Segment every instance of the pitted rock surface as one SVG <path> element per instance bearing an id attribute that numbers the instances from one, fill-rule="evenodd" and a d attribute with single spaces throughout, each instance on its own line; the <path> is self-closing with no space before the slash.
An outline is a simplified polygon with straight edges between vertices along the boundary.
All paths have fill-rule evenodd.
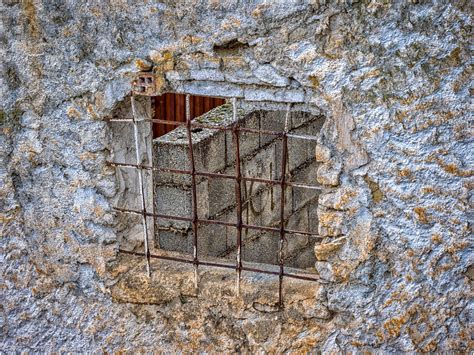
<path id="1" fill-rule="evenodd" d="M 333 3 L 328 1 L 274 2 L 165 1 L 161 2 L 6 0 L 0 6 L 2 29 L 0 33 L 0 232 L 1 261 L 0 294 L 0 350 L 5 351 L 64 351 L 177 350 L 227 351 L 262 350 L 271 352 L 360 350 L 401 351 L 473 351 L 469 325 L 473 323 L 472 280 L 472 174 L 473 164 L 470 105 L 472 67 L 469 49 L 471 15 L 468 1 L 393 2 L 383 1 Z M 105 120 L 130 93 L 132 76 L 153 66 L 160 90 L 243 98 L 263 106 L 284 109 L 289 102 L 297 109 L 313 110 L 326 117 L 315 155 L 322 163 L 316 179 L 324 186 L 318 210 L 320 234 L 325 237 L 316 264 L 321 284 L 288 283 L 287 306 L 281 312 L 274 309 L 275 288 L 250 280 L 241 299 L 229 294 L 233 281 L 215 271 L 205 271 L 202 282 L 210 284 L 197 298 L 189 292 L 190 272 L 173 266 L 168 276 L 158 271 L 152 280 L 143 279 L 143 261 L 118 255 L 117 218 L 110 205 L 117 193 L 116 171 L 105 163 L 111 157 L 110 126 Z"/>

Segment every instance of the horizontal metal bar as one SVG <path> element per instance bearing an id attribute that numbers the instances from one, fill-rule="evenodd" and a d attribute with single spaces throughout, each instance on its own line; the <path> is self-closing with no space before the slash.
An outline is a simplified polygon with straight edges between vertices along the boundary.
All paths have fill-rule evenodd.
<path id="1" fill-rule="evenodd" d="M 142 169 L 151 170 L 160 172 L 164 172 L 180 174 L 191 175 L 191 171 L 187 170 L 174 169 L 170 168 L 160 168 L 151 166 L 131 164 L 111 162 L 107 162 L 106 164 L 113 167 L 137 168 Z M 276 185 L 280 185 L 282 181 L 278 180 L 266 179 L 261 178 L 247 177 L 242 176 L 240 180 L 252 182 L 257 182 Z M 230 179 L 237 179 L 237 177 L 233 175 L 217 173 L 204 172 L 200 172 L 196 171 L 195 175 L 210 177 Z M 308 189 L 317 190 L 323 190 L 320 186 L 306 184 L 286 181 L 284 186 L 290 186 Z"/>
<path id="2" fill-rule="evenodd" d="M 189 222 L 193 222 L 193 218 L 153 213 L 115 207 L 113 207 L 113 210 L 123 213 L 127 213 L 137 215 L 144 215 L 150 217 L 160 218 L 167 219 L 184 221 Z M 197 221 L 198 223 L 209 224 L 223 225 L 231 227 L 238 227 L 237 223 L 216 220 L 204 219 L 198 219 Z M 242 228 L 265 231 L 276 232 L 280 232 L 280 228 L 254 225 L 248 224 L 242 224 Z M 307 235 L 313 238 L 319 239 L 323 239 L 323 237 L 319 236 L 318 233 L 309 232 L 296 230 L 285 229 L 285 233 Z"/>
<path id="3" fill-rule="evenodd" d="M 195 262 L 191 259 L 182 258 L 164 255 L 150 254 L 150 258 L 172 261 L 184 263 L 188 264 L 192 264 Z M 230 264 L 226 264 L 214 262 L 206 261 L 199 261 L 199 265 L 235 270 L 237 266 Z M 251 272 L 253 272 L 274 275 L 278 275 L 281 274 L 277 271 L 265 270 L 261 269 L 242 266 L 241 270 Z M 296 274 L 290 273 L 285 272 L 283 276 L 298 279 L 319 282 L 320 280 L 319 278 Z M 119 249 L 120 253 L 132 255 L 142 257 L 146 255 L 141 252 L 136 252 Z"/>

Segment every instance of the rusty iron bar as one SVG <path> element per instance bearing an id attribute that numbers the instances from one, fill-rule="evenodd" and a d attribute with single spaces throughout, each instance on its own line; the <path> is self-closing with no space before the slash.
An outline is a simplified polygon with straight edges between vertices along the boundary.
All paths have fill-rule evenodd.
<path id="1" fill-rule="evenodd" d="M 151 217 L 192 222 L 194 218 L 188 217 L 184 217 L 171 215 L 161 214 L 146 212 L 145 215 Z M 280 232 L 280 228 L 254 225 L 242 223 L 242 229 L 249 229 L 265 231 L 274 232 Z M 237 227 L 237 223 L 235 223 L 217 220 L 201 219 L 197 219 L 197 222 L 201 224 L 211 224 L 222 225 L 232 227 Z M 306 235 L 310 238 L 319 239 L 324 239 L 316 233 L 289 229 L 284 228 L 285 234 L 295 234 Z M 137 215 L 142 215 L 142 211 L 113 207 L 112 209 L 118 212 L 123 213 L 127 213 Z"/>
<path id="2" fill-rule="evenodd" d="M 113 162 L 108 162 L 105 164 L 114 167 L 137 168 L 162 172 L 191 175 L 191 171 L 185 170 L 176 169 L 168 168 L 160 168 L 151 166 L 130 164 Z M 276 180 L 241 176 L 242 181 L 256 182 L 277 185 L 281 185 L 281 180 Z M 214 177 L 217 178 L 233 179 L 237 178 L 233 175 L 217 173 L 214 173 L 195 171 L 196 176 Z M 315 190 L 322 190 L 321 186 L 302 184 L 303 183 L 285 181 L 285 185 L 288 186 L 296 187 Z"/>
<path id="3" fill-rule="evenodd" d="M 285 120 L 284 133 L 282 139 L 282 154 L 281 177 L 281 183 L 280 212 L 280 229 L 279 252 L 279 299 L 278 303 L 280 310 L 283 306 L 283 288 L 284 266 L 284 258 L 283 253 L 284 253 L 285 227 L 285 220 L 284 216 L 285 210 L 285 181 L 286 177 L 287 155 L 288 154 L 287 143 L 288 123 L 289 119 L 291 104 L 288 104 L 287 109 Z"/>
<path id="4" fill-rule="evenodd" d="M 194 264 L 194 260 L 166 255 L 150 254 L 150 257 L 155 259 L 171 261 L 190 264 Z M 235 269 L 235 264 L 226 264 L 214 262 L 205 261 L 201 260 L 199 263 L 200 265 L 221 268 L 229 269 L 231 270 Z M 274 271 L 248 267 L 243 265 L 240 270 L 244 271 L 274 275 L 280 275 L 280 271 Z M 321 280 L 319 278 L 302 275 L 288 273 L 284 273 L 285 277 L 309 281 L 320 282 Z M 131 255 L 143 257 L 145 253 L 124 250 L 122 249 L 117 250 L 121 253 Z"/>
<path id="5" fill-rule="evenodd" d="M 194 278 L 195 284 L 195 289 L 197 294 L 199 292 L 198 287 L 198 268 L 199 264 L 198 255 L 198 219 L 197 202 L 196 179 L 196 173 L 194 157 L 193 148 L 192 137 L 191 124 L 190 101 L 190 96 L 188 93 L 186 96 L 186 128 L 188 139 L 189 160 L 191 168 L 191 181 L 192 203 L 192 211 L 193 245 Z"/>
<path id="6" fill-rule="evenodd" d="M 142 222 L 144 237 L 144 246 L 146 258 L 146 268 L 148 277 L 152 276 L 151 275 L 150 264 L 150 254 L 148 242 L 148 234 L 147 215 L 145 195 L 144 185 L 143 180 L 143 169 L 137 169 L 138 173 L 140 193 L 141 197 L 142 215 Z M 141 164 L 140 155 L 140 150 L 138 134 L 138 126 L 136 118 L 137 117 L 135 103 L 135 97 L 133 94 L 131 97 L 131 102 L 133 122 L 133 126 L 135 146 L 136 160 L 137 165 Z"/>
<path id="7" fill-rule="evenodd" d="M 242 265 L 241 251 L 242 243 L 242 203 L 241 182 L 242 184 L 241 168 L 240 151 L 239 134 L 237 116 L 236 98 L 232 98 L 233 118 L 234 123 L 232 132 L 235 148 L 236 161 L 235 168 L 236 175 L 235 178 L 235 190 L 237 221 L 237 236 L 236 269 L 236 294 L 240 296 L 240 285 Z"/>

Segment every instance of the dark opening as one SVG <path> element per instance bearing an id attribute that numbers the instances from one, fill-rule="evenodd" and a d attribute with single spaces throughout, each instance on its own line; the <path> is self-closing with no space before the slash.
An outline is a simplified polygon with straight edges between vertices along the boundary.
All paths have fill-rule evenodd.
<path id="1" fill-rule="evenodd" d="M 187 96 L 183 94 L 167 93 L 154 98 L 155 119 L 170 120 L 168 121 L 186 122 L 185 98 Z M 198 117 L 216 107 L 224 104 L 225 100 L 220 98 L 197 96 L 190 96 L 190 107 L 191 119 Z M 176 126 L 159 123 L 154 123 L 153 128 L 153 137 L 157 138 L 171 131 L 176 128 Z"/>

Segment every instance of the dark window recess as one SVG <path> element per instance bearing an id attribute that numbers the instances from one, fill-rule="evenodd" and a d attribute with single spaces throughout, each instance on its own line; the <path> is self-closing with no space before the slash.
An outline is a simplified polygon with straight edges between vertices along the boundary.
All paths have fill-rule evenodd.
<path id="1" fill-rule="evenodd" d="M 186 122 L 186 114 L 185 110 L 186 106 L 185 99 L 186 95 L 183 94 L 167 93 L 160 96 L 154 97 L 155 119 L 182 122 Z M 205 113 L 218 106 L 225 104 L 225 99 L 212 97 L 196 96 L 190 96 L 190 107 L 191 119 L 200 116 Z M 171 131 L 176 128 L 176 126 L 162 123 L 153 123 L 153 138 L 157 138 Z"/>

